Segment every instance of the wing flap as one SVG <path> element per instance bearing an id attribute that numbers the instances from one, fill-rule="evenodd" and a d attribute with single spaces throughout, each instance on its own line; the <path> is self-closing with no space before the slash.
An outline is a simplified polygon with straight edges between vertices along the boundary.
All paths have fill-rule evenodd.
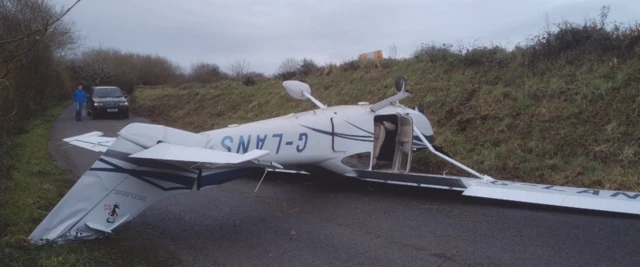
<path id="1" fill-rule="evenodd" d="M 462 194 L 468 196 L 487 198 L 503 200 L 565 207 L 632 214 L 636 214 L 640 215 L 640 193 L 634 192 L 629 192 L 579 188 L 534 184 L 509 182 L 496 180 L 491 182 L 481 181 L 476 181 L 468 182 L 469 186 Z"/>
<path id="2" fill-rule="evenodd" d="M 128 157 L 161 160 L 202 163 L 221 164 L 237 164 L 249 161 L 251 161 L 264 156 L 270 154 L 270 151 L 256 149 L 243 154 L 234 153 L 208 149 L 199 147 L 195 147 L 172 144 L 165 143 L 161 143 L 149 148 L 133 154 Z"/>

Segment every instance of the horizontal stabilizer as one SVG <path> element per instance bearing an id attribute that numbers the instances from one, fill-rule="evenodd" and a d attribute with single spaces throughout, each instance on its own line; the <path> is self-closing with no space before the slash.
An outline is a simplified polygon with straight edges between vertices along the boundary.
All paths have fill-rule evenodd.
<path id="1" fill-rule="evenodd" d="M 96 131 L 84 134 L 63 139 L 66 142 L 76 146 L 95 151 L 104 152 L 111 146 L 116 139 L 115 137 L 104 137 L 102 132 Z"/>
<path id="2" fill-rule="evenodd" d="M 172 144 L 165 143 L 161 143 L 131 155 L 128 157 L 172 161 L 176 161 L 202 163 L 225 164 L 237 164 L 257 159 L 269 154 L 269 151 L 255 149 L 243 154 L 234 153 L 208 149 L 199 147 L 195 147 Z"/>
<path id="3" fill-rule="evenodd" d="M 488 182 L 478 180 L 470 182 L 468 188 L 462 194 L 468 196 L 514 201 L 537 204 L 550 205 L 573 208 L 633 214 L 640 214 L 640 193 L 580 188 L 510 182 L 497 180 Z"/>

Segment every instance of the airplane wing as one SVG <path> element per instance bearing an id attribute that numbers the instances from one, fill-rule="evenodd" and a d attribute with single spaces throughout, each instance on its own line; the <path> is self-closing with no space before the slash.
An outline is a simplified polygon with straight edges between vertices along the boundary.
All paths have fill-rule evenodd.
<path id="1" fill-rule="evenodd" d="M 461 191 L 464 196 L 476 197 L 545 205 L 592 210 L 640 215 L 640 193 L 636 192 L 615 191 L 539 184 L 525 183 L 488 179 L 416 173 L 403 173 L 387 171 L 361 170 L 355 170 L 358 179 L 375 182 L 434 188 Z"/>
<path id="2" fill-rule="evenodd" d="M 462 194 L 466 196 L 478 197 L 520 202 L 584 209 L 622 213 L 635 214 L 640 215 L 640 193 L 636 192 L 630 192 L 580 188 L 524 183 L 510 182 L 497 180 L 491 181 L 474 180 L 467 182 L 468 187 Z"/>
<path id="3" fill-rule="evenodd" d="M 272 167 L 278 169 L 284 168 L 276 163 L 267 161 L 259 160 L 259 158 L 269 154 L 271 152 L 264 150 L 252 150 L 245 154 L 241 154 L 196 147 L 165 143 L 160 143 L 149 148 L 128 156 L 132 158 L 149 159 L 170 162 L 188 164 L 205 168 L 213 168 L 225 164 L 241 164 L 245 166 L 249 166 L 254 165 L 259 166 Z M 105 137 L 103 132 L 97 131 L 87 133 L 63 139 L 66 142 L 72 145 L 99 152 L 106 152 L 115 141 L 117 137 Z"/>

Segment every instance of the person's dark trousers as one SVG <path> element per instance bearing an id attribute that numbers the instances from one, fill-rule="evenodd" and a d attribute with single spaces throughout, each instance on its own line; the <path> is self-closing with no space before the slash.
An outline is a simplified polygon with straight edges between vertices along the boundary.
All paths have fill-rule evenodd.
<path id="1" fill-rule="evenodd" d="M 82 120 L 81 117 L 82 113 L 81 111 L 82 103 L 77 103 L 77 102 L 75 103 L 76 107 L 75 117 L 76 121 L 80 121 Z"/>

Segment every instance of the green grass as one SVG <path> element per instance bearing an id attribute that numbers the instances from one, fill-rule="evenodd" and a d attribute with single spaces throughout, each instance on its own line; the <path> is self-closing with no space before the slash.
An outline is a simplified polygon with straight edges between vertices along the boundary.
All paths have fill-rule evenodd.
<path id="1" fill-rule="evenodd" d="M 53 108 L 44 115 L 31 123 L 29 132 L 13 138 L 11 142 L 11 164 L 2 168 L 10 167 L 10 177 L 0 180 L 0 266 L 176 266 L 177 262 L 171 254 L 164 253 L 162 248 L 155 247 L 151 249 L 152 244 L 134 244 L 123 235 L 118 238 L 86 241 L 52 246 L 42 246 L 30 244 L 27 239 L 30 234 L 73 184 L 62 169 L 55 165 L 48 151 L 49 136 L 54 122 L 63 108 L 70 104 L 64 103 Z M 126 233 L 131 236 L 136 233 Z"/>

